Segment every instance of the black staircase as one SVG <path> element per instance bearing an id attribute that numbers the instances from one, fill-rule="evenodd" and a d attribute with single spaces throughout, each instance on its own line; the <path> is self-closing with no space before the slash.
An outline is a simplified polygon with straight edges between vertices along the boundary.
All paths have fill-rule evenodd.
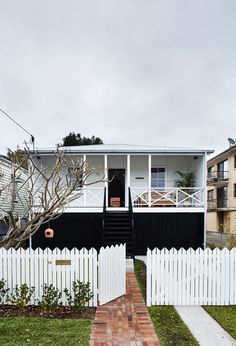
<path id="1" fill-rule="evenodd" d="M 129 187 L 129 206 L 128 211 L 117 211 L 107 210 L 106 205 L 106 189 L 105 187 L 104 194 L 103 219 L 103 246 L 108 246 L 122 243 L 126 243 L 126 256 L 134 258 L 134 241 L 133 220 L 133 216 L 132 203 L 130 189 Z"/>

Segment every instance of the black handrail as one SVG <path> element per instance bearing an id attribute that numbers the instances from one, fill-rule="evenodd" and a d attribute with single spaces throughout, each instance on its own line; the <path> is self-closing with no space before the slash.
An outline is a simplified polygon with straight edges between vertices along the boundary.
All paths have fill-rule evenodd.
<path id="1" fill-rule="evenodd" d="M 104 194 L 103 207 L 103 213 L 105 216 L 106 208 L 106 187 L 104 187 Z"/>
<path id="2" fill-rule="evenodd" d="M 104 242 L 105 230 L 105 225 L 106 209 L 106 187 L 104 187 L 104 195 L 103 208 L 103 212 L 102 227 L 102 246 L 104 246 Z"/>
<path id="3" fill-rule="evenodd" d="M 129 203 L 128 205 L 130 217 L 131 223 L 132 240 L 133 244 L 133 256 L 134 254 L 135 238 L 134 229 L 134 225 L 133 210 L 131 194 L 131 190 L 129 186 L 128 191 L 128 195 Z"/>
<path id="4" fill-rule="evenodd" d="M 128 206 L 130 214 L 134 213 L 133 212 L 132 205 L 131 190 L 129 186 L 128 191 L 128 201 L 129 199 Z"/>

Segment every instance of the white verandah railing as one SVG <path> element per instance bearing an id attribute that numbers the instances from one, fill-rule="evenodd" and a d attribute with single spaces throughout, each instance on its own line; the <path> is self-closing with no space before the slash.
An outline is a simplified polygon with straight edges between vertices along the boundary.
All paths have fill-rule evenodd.
<path id="1" fill-rule="evenodd" d="M 159 188 L 153 188 L 149 189 L 142 187 L 144 188 L 131 188 L 131 194 L 134 207 L 204 207 L 204 189 L 200 187 L 181 188 L 171 187 L 165 188 L 164 190 Z"/>
<path id="2" fill-rule="evenodd" d="M 97 207 L 101 207 L 103 206 L 104 194 L 104 187 L 84 187 L 84 188 L 76 190 L 72 195 L 79 196 L 75 200 L 70 203 L 69 207 L 72 208 L 92 207 L 91 208 Z"/>
<path id="3" fill-rule="evenodd" d="M 178 250 L 174 249 L 169 250 L 165 249 L 160 250 L 156 249 L 147 251 L 147 305 L 236 305 L 236 248 L 231 250 L 225 249 L 221 250 L 217 249 L 212 250 L 208 248 L 205 250 L 199 249 L 195 250 L 191 249 L 186 250 L 182 249 Z"/>
<path id="4" fill-rule="evenodd" d="M 154 188 L 149 189 L 145 187 L 131 187 L 131 194 L 133 206 L 134 208 L 139 207 L 204 207 L 204 188 L 198 187 L 184 188 L 170 187 L 162 189 Z M 81 208 L 85 207 L 90 208 L 99 208 L 103 207 L 104 197 L 104 187 L 86 187 L 76 191 L 75 190 L 74 194 L 77 198 L 69 204 L 69 208 Z"/>

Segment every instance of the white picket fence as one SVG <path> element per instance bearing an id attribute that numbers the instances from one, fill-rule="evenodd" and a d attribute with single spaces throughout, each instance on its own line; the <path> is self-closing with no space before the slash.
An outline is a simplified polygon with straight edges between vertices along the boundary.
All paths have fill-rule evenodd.
<path id="1" fill-rule="evenodd" d="M 48 249 L 43 250 L 39 248 L 35 250 L 29 249 L 25 250 L 21 249 L 16 250 L 12 249 L 6 250 L 0 247 L 0 279 L 6 280 L 6 285 L 10 290 L 10 292 L 14 292 L 15 287 L 25 283 L 30 287 L 34 287 L 35 291 L 30 304 L 37 304 L 38 299 L 42 297 L 44 284 L 50 284 L 62 291 L 66 288 L 70 290 L 72 286 L 72 282 L 78 280 L 84 283 L 90 282 L 90 288 L 94 296 L 89 302 L 89 306 L 97 306 L 101 296 L 103 303 L 107 302 L 109 298 L 113 299 L 120 295 L 125 294 L 125 290 L 121 283 L 126 281 L 123 277 L 123 272 L 125 269 L 125 245 L 118 245 L 110 247 L 101 248 L 99 256 L 95 249 L 88 250 L 84 248 L 80 250 L 75 248 L 71 250 L 65 249 L 61 250 L 57 249 L 52 250 Z M 104 261 L 108 259 L 109 256 L 110 268 L 115 268 L 115 276 L 112 276 L 110 271 L 99 269 L 100 277 L 107 282 L 112 281 L 110 285 L 110 291 L 114 289 L 114 293 L 105 291 L 98 286 L 98 268 L 103 266 Z M 66 305 L 66 298 L 63 292 L 61 302 Z M 118 261 L 122 271 L 117 271 Z"/>
<path id="2" fill-rule="evenodd" d="M 99 264 L 98 269 L 99 283 L 98 288 L 99 286 L 99 302 L 101 305 L 118 297 L 125 293 L 126 289 L 126 250 L 125 246 L 121 246 L 116 248 L 116 257 L 114 261 L 114 247 L 106 248 L 101 248 L 99 255 Z"/>
<path id="3" fill-rule="evenodd" d="M 191 249 L 186 250 L 182 249 L 178 250 L 174 249 L 169 250 L 165 249 L 160 250 L 156 249 L 147 251 L 147 306 L 156 305 L 236 305 L 236 248 L 231 250 L 225 249 L 221 250 L 217 249 L 212 250 L 208 248 L 205 250 L 199 249 L 195 250 Z"/>

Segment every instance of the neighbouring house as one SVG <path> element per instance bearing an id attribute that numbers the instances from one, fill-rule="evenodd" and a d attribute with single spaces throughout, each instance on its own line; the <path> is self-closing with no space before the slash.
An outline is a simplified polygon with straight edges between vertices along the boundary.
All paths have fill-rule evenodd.
<path id="1" fill-rule="evenodd" d="M 17 188 L 22 185 L 27 178 L 27 171 L 23 168 L 17 169 L 17 174 L 14 185 L 15 185 L 15 190 L 13 193 L 12 183 L 13 181 L 12 176 L 14 168 L 17 166 L 6 157 L 0 154 L 0 238 L 7 233 L 8 227 L 8 212 L 11 211 L 16 220 L 23 218 L 26 218 L 25 212 L 27 203 L 26 204 L 27 192 L 24 187 L 19 189 Z M 24 222 L 23 219 L 20 221 Z"/>
<path id="2" fill-rule="evenodd" d="M 32 248 L 54 248 L 93 247 L 98 248 L 102 246 L 125 242 L 127 246 L 127 256 L 146 254 L 147 247 L 170 248 L 193 248 L 204 247 L 205 242 L 206 194 L 206 171 L 207 154 L 214 152 L 210 150 L 161 147 L 137 145 L 104 145 L 98 145 L 67 147 L 61 148 L 70 157 L 80 157 L 91 166 L 96 168 L 96 173 L 89 177 L 89 182 L 101 179 L 105 174 L 106 180 L 90 186 L 86 186 L 81 189 L 81 196 L 67 207 L 61 216 L 51 222 L 50 226 L 54 231 L 54 236 L 50 238 L 45 238 L 45 230 L 49 225 L 45 225 L 32 237 Z M 53 159 L 55 149 L 38 149 L 33 157 L 44 166 L 50 165 Z M 194 186 L 176 186 L 176 181 L 180 178 L 176 171 L 193 173 L 195 182 Z"/>
<path id="3" fill-rule="evenodd" d="M 228 232 L 235 233 L 236 229 L 236 145 L 232 145 L 227 149 L 212 158 L 208 162 L 208 177 L 207 182 L 208 186 L 207 197 L 207 207 L 208 211 L 207 216 L 207 231 L 226 233 Z"/>

